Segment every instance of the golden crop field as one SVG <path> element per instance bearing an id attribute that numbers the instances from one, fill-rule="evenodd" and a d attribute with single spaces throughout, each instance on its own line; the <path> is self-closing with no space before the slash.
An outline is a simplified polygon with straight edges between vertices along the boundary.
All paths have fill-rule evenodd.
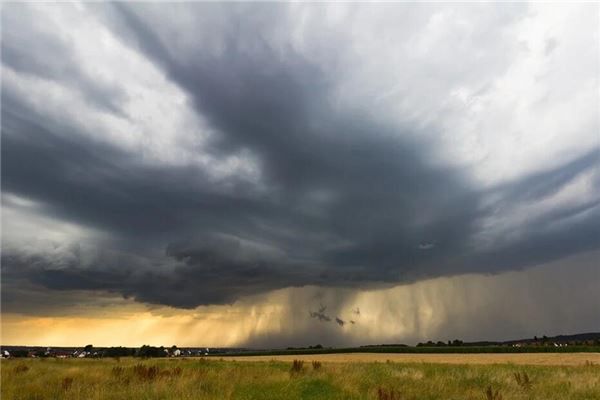
<path id="1" fill-rule="evenodd" d="M 246 356 L 232 357 L 238 361 L 268 361 L 272 360 L 290 362 L 295 359 L 308 361 L 315 360 L 323 362 L 384 362 L 388 361 L 410 363 L 436 363 L 459 364 L 503 364 L 507 363 L 519 365 L 556 365 L 571 366 L 584 365 L 589 363 L 600 364 L 600 353 L 514 353 L 458 354 L 423 354 L 417 353 L 413 354 L 393 353 L 343 353 L 338 354 L 294 355 L 260 356 Z"/>
<path id="2" fill-rule="evenodd" d="M 586 354 L 444 355 L 338 354 L 334 355 L 268 356 L 274 361 L 267 361 L 259 357 L 246 358 L 170 359 L 109 358 L 93 359 L 8 359 L 1 362 L 1 399 L 26 400 L 65 399 L 69 400 L 118 399 L 303 399 L 452 400 L 600 400 L 600 367 L 597 354 Z"/>

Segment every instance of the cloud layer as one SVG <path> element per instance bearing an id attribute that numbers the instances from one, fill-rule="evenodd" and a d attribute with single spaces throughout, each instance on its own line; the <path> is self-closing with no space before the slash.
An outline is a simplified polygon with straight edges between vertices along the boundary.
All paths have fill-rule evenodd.
<path id="1" fill-rule="evenodd" d="M 92 301 L 88 293 L 68 291 L 37 299 L 41 303 L 49 298 L 64 305 L 59 311 L 44 309 L 45 314 L 22 315 L 9 314 L 2 317 L 3 343 L 15 344 L 83 346 L 87 344 L 139 346 L 143 344 L 193 346 L 247 346 L 262 348 L 317 345 L 348 346 L 382 343 L 415 343 L 426 340 L 502 340 L 572 332 L 596 331 L 600 303 L 594 301 L 600 281 L 596 261 L 600 253 L 596 251 L 527 269 L 486 276 L 473 274 L 431 279 L 385 289 L 372 290 L 308 287 L 283 289 L 244 298 L 229 305 L 202 306 L 190 311 L 163 307 L 144 308 L 140 303 L 96 293 Z M 38 291 L 33 296 L 44 295 Z"/>
<path id="2" fill-rule="evenodd" d="M 6 5 L 2 18 L 2 205 L 3 209 L 2 290 L 4 312 L 20 313 L 37 307 L 31 290 L 42 293 L 79 290 L 118 294 L 142 303 L 187 308 L 226 303 L 282 288 L 312 286 L 362 290 L 466 273 L 499 273 L 549 262 L 600 248 L 600 193 L 597 5 L 562 6 L 528 5 L 416 5 L 226 4 L 115 4 Z"/>

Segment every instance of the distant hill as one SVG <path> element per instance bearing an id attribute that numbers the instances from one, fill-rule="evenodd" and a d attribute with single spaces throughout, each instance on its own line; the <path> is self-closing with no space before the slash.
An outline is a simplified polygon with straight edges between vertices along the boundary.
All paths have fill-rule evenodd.
<path id="1" fill-rule="evenodd" d="M 568 335 L 558 335 L 550 337 L 545 336 L 503 341 L 484 341 L 466 342 L 456 339 L 448 342 L 440 341 L 435 342 L 430 340 L 426 342 L 419 343 L 416 347 L 476 347 L 499 346 L 528 345 L 560 344 L 597 345 L 600 343 L 600 332 L 593 332 L 589 333 L 584 333 Z M 411 347 L 404 344 L 370 344 L 361 346 L 361 348 L 374 348 Z"/>
<path id="2" fill-rule="evenodd" d="M 549 337 L 544 336 L 535 338 L 531 338 L 501 342 L 498 344 L 505 344 L 528 343 L 533 343 L 541 341 L 547 341 L 559 343 L 579 342 L 586 341 L 590 341 L 600 340 L 600 332 L 592 332 L 590 333 L 584 333 L 568 335 L 560 335 Z"/>

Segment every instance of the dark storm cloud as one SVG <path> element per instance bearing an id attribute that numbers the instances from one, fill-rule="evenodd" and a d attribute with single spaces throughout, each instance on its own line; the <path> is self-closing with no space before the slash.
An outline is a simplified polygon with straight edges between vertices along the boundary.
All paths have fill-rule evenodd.
<path id="1" fill-rule="evenodd" d="M 149 165 L 130 152 L 76 133 L 78 128 L 37 113 L 11 91 L 2 91 L 2 190 L 41 203 L 44 215 L 98 229 L 109 236 L 92 250 L 61 249 L 54 255 L 45 250 L 10 248 L 2 252 L 3 293 L 16 293 L 21 281 L 54 290 L 106 290 L 143 302 L 188 308 L 203 304 L 226 303 L 246 295 L 284 287 L 310 285 L 364 287 L 377 283 L 394 283 L 465 272 L 497 272 L 557 258 L 600 246 L 600 215 L 597 202 L 543 215 L 525 230 L 523 240 L 480 251 L 469 244 L 478 231 L 477 221 L 513 204 L 535 201 L 555 193 L 582 173 L 598 166 L 597 151 L 557 168 L 483 191 L 473 186 L 463 170 L 428 164 L 434 142 L 407 138 L 406 132 L 414 133 L 424 128 L 392 124 L 372 112 L 340 109 L 331 98 L 335 76 L 327 65 L 318 65 L 290 47 L 278 48 L 269 40 L 270 28 L 281 20 L 281 7 L 256 6 L 255 18 L 248 18 L 237 6 L 193 5 L 190 12 L 218 14 L 223 25 L 211 26 L 210 35 L 223 46 L 216 53 L 200 46 L 193 52 L 181 54 L 165 38 L 163 28 L 144 18 L 146 7 L 114 4 L 100 10 L 125 44 L 141 51 L 191 98 L 195 110 L 219 133 L 211 138 L 206 150 L 219 159 L 247 150 L 260 161 L 262 192 L 244 179 L 229 176 L 226 182 L 214 182 L 200 166 Z M 33 37 L 4 35 L 3 63 L 16 71 L 59 79 L 61 74 L 69 74 L 69 82 L 92 96 L 98 103 L 118 108 L 118 94 L 99 88 L 68 62 L 43 66 L 29 61 L 51 58 L 52 48 L 23 49 Z M 557 231 L 547 225 L 587 210 L 588 216 Z M 69 61 L 69 48 L 57 42 L 56 51 Z M 493 194 L 497 199 L 491 206 L 481 207 L 482 199 Z M 342 64 L 332 52 L 332 65 Z M 323 319 L 325 315 L 314 312 L 313 317 Z"/>
<path id="2" fill-rule="evenodd" d="M 4 192 L 15 193 L 43 202 L 50 214 L 107 230 L 119 236 L 137 236 L 144 234 L 149 239 L 179 229 L 186 230 L 191 224 L 202 223 L 216 229 L 225 215 L 243 222 L 242 212 L 261 214 L 267 208 L 245 197 L 243 183 L 238 186 L 234 180 L 229 182 L 239 195 L 234 198 L 218 192 L 218 188 L 209 187 L 204 171 L 195 168 L 179 167 L 163 169 L 142 164 L 120 149 L 71 133 L 72 128 L 47 120 L 7 97 L 3 97 L 2 182 Z"/>
<path id="3" fill-rule="evenodd" d="M 320 207 L 324 217 L 311 229 L 328 231 L 343 239 L 349 245 L 327 251 L 326 260 L 334 264 L 355 265 L 378 264 L 380 272 L 399 263 L 420 263 L 417 247 L 420 240 L 434 237 L 454 251 L 461 237 L 468 236 L 471 222 L 476 215 L 476 198 L 458 172 L 424 165 L 429 145 L 398 138 L 403 131 L 416 129 L 411 127 L 392 127 L 356 111 L 337 110 L 330 101 L 328 82 L 332 79 L 323 66 L 314 65 L 289 48 L 283 57 L 263 38 L 262 19 L 234 18 L 235 23 L 223 26 L 224 48 L 219 56 L 204 54 L 200 51 L 191 55 L 192 59 L 182 65 L 169 56 L 169 52 L 158 35 L 134 11 L 119 5 L 118 11 L 135 43 L 160 65 L 164 65 L 168 74 L 194 99 L 198 112 L 207 117 L 220 132 L 214 150 L 226 152 L 238 148 L 249 148 L 260 157 L 268 182 L 282 201 L 287 202 L 290 216 L 302 205 L 294 203 L 310 201 L 310 193 L 324 188 L 334 199 L 331 203 Z M 433 221 L 430 225 L 417 226 L 414 219 L 421 215 L 429 215 Z M 251 53 L 243 46 L 248 37 L 255 37 Z M 440 245 L 439 258 L 444 253 Z M 227 26 L 234 26 L 232 33 Z"/>

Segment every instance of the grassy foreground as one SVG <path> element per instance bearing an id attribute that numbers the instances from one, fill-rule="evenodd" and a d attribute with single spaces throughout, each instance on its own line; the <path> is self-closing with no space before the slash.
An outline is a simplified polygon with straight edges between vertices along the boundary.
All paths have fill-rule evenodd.
<path id="1" fill-rule="evenodd" d="M 382 362 L 374 363 L 323 363 L 319 366 L 306 362 L 293 368 L 293 363 L 280 361 L 260 362 L 246 362 L 210 359 L 159 359 L 143 360 L 129 358 L 120 360 L 110 359 L 10 359 L 1 361 L 1 399 L 257 399 L 375 399 L 382 400 L 471 399 L 494 400 L 525 399 L 555 400 L 576 399 L 587 400 L 600 399 L 600 365 L 560 366 L 531 366 L 505 364 L 485 365 L 462 365 Z"/>

